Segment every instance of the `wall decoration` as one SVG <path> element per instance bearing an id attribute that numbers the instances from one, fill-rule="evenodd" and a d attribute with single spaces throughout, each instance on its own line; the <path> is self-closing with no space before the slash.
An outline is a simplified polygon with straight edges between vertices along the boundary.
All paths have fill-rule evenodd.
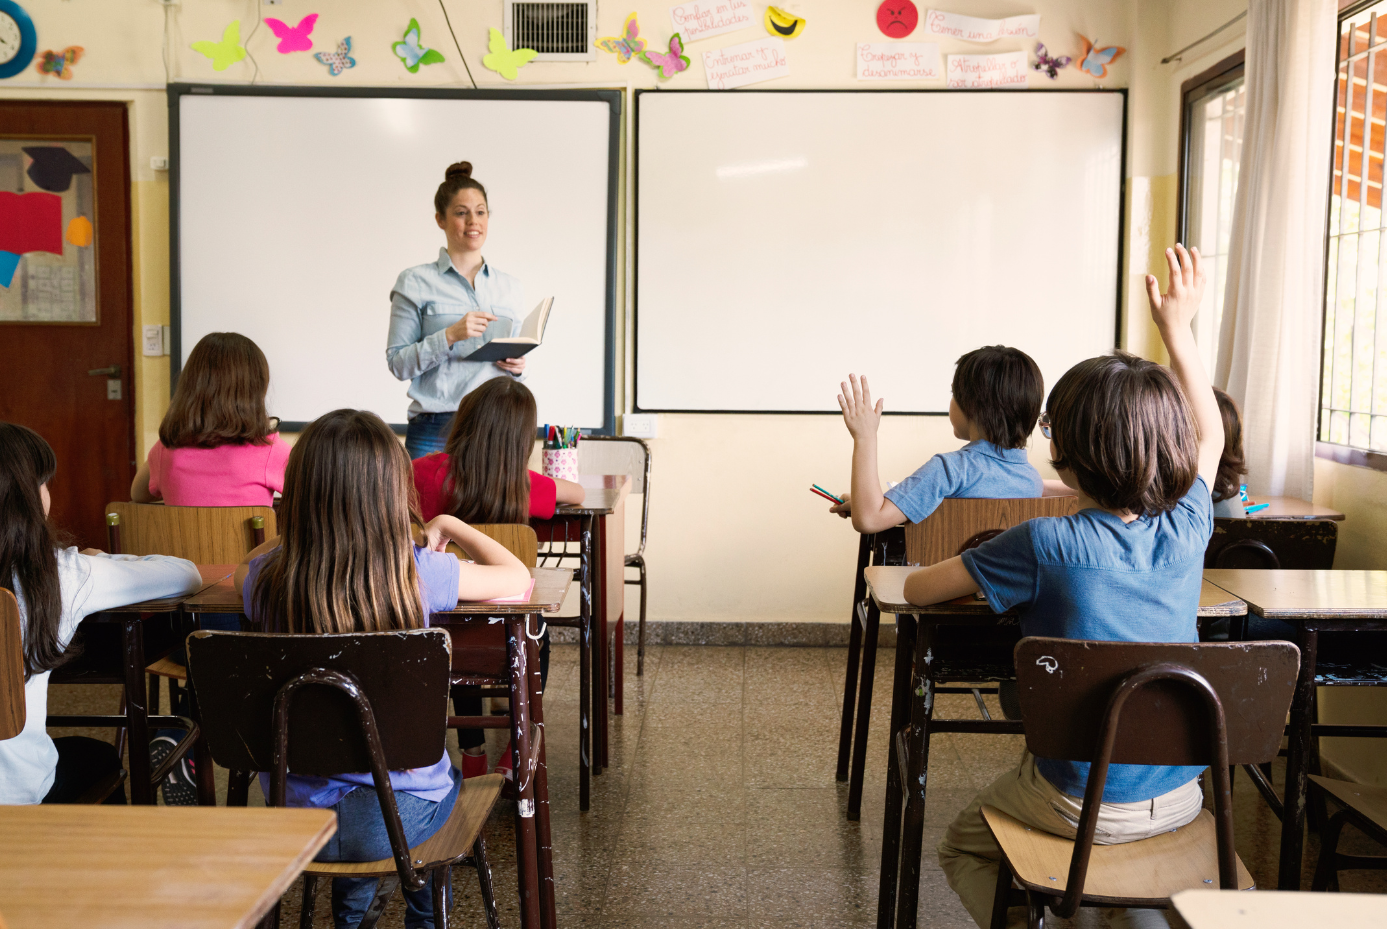
<path id="1" fill-rule="evenodd" d="M 37 48 L 37 34 L 30 15 L 14 0 L 0 0 L 0 78 L 9 78 L 21 73 L 34 58 Z"/>
<path id="2" fill-rule="evenodd" d="M 416 19 L 412 18 L 409 23 L 400 42 L 393 43 L 392 51 L 402 62 L 410 73 L 417 73 L 420 66 L 443 62 L 446 58 L 435 49 L 420 46 L 420 28 Z"/>
<path id="3" fill-rule="evenodd" d="M 63 251 L 62 199 L 59 195 L 45 192 L 17 193 L 0 191 L 0 250 L 18 254 L 41 251 L 61 255 Z"/>
<path id="4" fill-rule="evenodd" d="M 1028 57 L 1025 51 L 991 55 L 948 55 L 947 86 L 952 89 L 1026 88 L 1028 72 Z"/>
<path id="5" fill-rule="evenodd" d="M 351 37 L 347 36 L 339 43 L 335 52 L 320 52 L 314 53 L 314 58 L 329 68 L 330 76 L 338 76 L 345 70 L 356 66 L 355 59 L 350 55 L 351 49 Z"/>
<path id="6" fill-rule="evenodd" d="M 1105 79 L 1108 75 L 1108 65 L 1125 52 L 1125 48 L 1116 46 L 1098 48 L 1084 36 L 1080 34 L 1079 38 L 1082 42 L 1082 51 L 1078 58 L 1078 68 L 1095 79 Z"/>
<path id="7" fill-rule="evenodd" d="M 1065 68 L 1069 65 L 1072 59 L 1068 56 L 1050 56 L 1044 44 L 1037 42 L 1036 49 L 1037 60 L 1032 67 L 1037 71 L 1043 71 L 1052 79 L 1056 79 L 1058 70 Z"/>
<path id="8" fill-rule="evenodd" d="M 212 65 L 215 71 L 223 71 L 231 65 L 246 58 L 246 49 L 240 45 L 239 28 L 239 20 L 233 20 L 225 29 L 219 42 L 204 40 L 191 43 L 191 48 L 212 60 Z"/>
<path id="9" fill-rule="evenodd" d="M 943 74 L 939 46 L 935 43 L 858 43 L 857 48 L 856 75 L 858 80 L 924 80 L 941 78 Z"/>
<path id="10" fill-rule="evenodd" d="M 51 74 L 63 80 L 72 80 L 73 66 L 82 56 L 84 49 L 79 46 L 70 46 L 58 52 L 46 50 L 39 55 L 36 65 L 36 70 L 41 74 Z"/>
<path id="11" fill-rule="evenodd" d="M 91 222 L 86 216 L 76 216 L 68 223 L 65 235 L 65 242 L 78 247 L 86 247 L 90 245 L 93 237 L 94 230 Z"/>
<path id="12" fill-rule="evenodd" d="M 754 12 L 750 0 L 691 0 L 669 8 L 673 31 L 679 33 L 684 41 L 691 42 L 744 28 L 754 23 Z"/>
<path id="13" fill-rule="evenodd" d="M 709 89 L 723 90 L 790 75 L 790 71 L 783 40 L 777 37 L 766 37 L 760 39 L 703 53 L 703 60 Z"/>
<path id="14" fill-rule="evenodd" d="M 291 26 L 277 18 L 267 17 L 263 20 L 278 39 L 277 51 L 282 54 L 311 50 L 313 44 L 310 35 L 320 14 L 313 13 L 304 16 L 296 26 Z"/>
<path id="15" fill-rule="evenodd" d="M 528 63 L 539 53 L 535 50 L 524 48 L 513 50 L 507 48 L 504 36 L 500 30 L 491 27 L 489 34 L 489 53 L 483 59 L 483 65 L 508 80 L 516 80 L 518 76 L 518 69 Z"/>
<path id="16" fill-rule="evenodd" d="M 1038 38 L 1040 18 L 1038 14 L 1015 16 L 1002 19 L 986 19 L 932 9 L 927 11 L 925 23 L 927 32 L 976 43 L 989 43 L 1001 38 Z"/>
<path id="17" fill-rule="evenodd" d="M 641 53 L 640 57 L 644 62 L 652 67 L 657 68 L 661 79 L 668 79 L 685 70 L 690 66 L 690 59 L 683 55 L 683 41 L 680 34 L 676 32 L 669 41 L 669 48 L 667 53 L 661 53 L 650 51 Z"/>
<path id="18" fill-rule="evenodd" d="M 884 0 L 877 9 L 876 19 L 879 30 L 889 38 L 900 39 L 909 36 L 918 25 L 918 10 L 912 0 Z"/>
<path id="19" fill-rule="evenodd" d="M 26 173 L 28 177 L 42 190 L 54 193 L 61 193 L 69 190 L 74 174 L 89 174 L 90 170 L 84 163 L 72 154 L 66 146 L 54 145 L 52 146 L 25 146 L 21 151 L 32 160 Z"/>
<path id="20" fill-rule="evenodd" d="M 93 145 L 91 139 L 52 139 L 0 136 L 0 324 L 33 322 L 90 323 L 98 321 L 95 254 L 100 233 L 94 196 Z"/>
<path id="21" fill-rule="evenodd" d="M 21 256 L 13 252 L 0 251 L 0 287 L 9 288 L 11 284 Z"/>
<path id="22" fill-rule="evenodd" d="M 634 57 L 645 51 L 647 42 L 639 37 L 640 32 L 636 12 L 632 12 L 626 19 L 620 36 L 600 37 L 595 44 L 597 48 L 617 55 L 620 64 L 626 64 Z"/>
<path id="23" fill-rule="evenodd" d="M 764 18 L 764 25 L 769 34 L 787 39 L 794 38 L 802 33 L 806 25 L 806 19 L 794 15 L 774 6 L 767 6 Z"/>

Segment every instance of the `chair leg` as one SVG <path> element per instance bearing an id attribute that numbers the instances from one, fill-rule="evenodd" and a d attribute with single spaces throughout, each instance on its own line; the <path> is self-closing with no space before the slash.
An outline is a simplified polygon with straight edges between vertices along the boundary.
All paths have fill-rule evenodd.
<path id="1" fill-rule="evenodd" d="M 277 900 L 274 905 L 258 923 L 258 929 L 278 929 L 280 924 L 281 908 L 281 901 Z"/>
<path id="2" fill-rule="evenodd" d="M 233 770 L 228 772 L 227 807 L 244 807 L 248 805 L 248 792 L 251 775 L 248 771 Z"/>
<path id="3" fill-rule="evenodd" d="M 448 889 L 451 882 L 451 866 L 445 865 L 433 871 L 431 883 L 434 920 L 433 924 L 436 929 L 448 929 L 449 899 Z"/>
<path id="4" fill-rule="evenodd" d="M 1321 850 L 1312 884 L 1311 891 L 1338 891 L 1337 847 L 1342 829 L 1348 818 L 1346 811 L 1341 811 L 1328 819 L 1321 831 Z"/>
<path id="5" fill-rule="evenodd" d="M 1044 899 L 1035 894 L 1027 893 L 1028 909 L 1028 929 L 1043 929 L 1045 920 L 1045 906 Z"/>
<path id="6" fill-rule="evenodd" d="M 840 727 L 840 736 L 835 780 L 843 782 L 848 781 L 852 742 L 853 725 L 855 714 L 855 703 L 861 654 L 862 629 L 857 619 L 855 605 L 850 614 L 849 637 L 847 660 Z"/>
<path id="7" fill-rule="evenodd" d="M 160 677 L 152 673 L 148 674 L 148 689 L 149 715 L 159 715 L 160 705 Z M 170 704 L 171 711 L 174 706 L 171 689 Z"/>
<path id="8" fill-rule="evenodd" d="M 363 918 L 358 924 L 357 929 L 374 929 L 381 916 L 390 898 L 400 883 L 398 876 L 392 875 L 380 879 L 375 897 Z"/>
<path id="9" fill-rule="evenodd" d="M 867 600 L 866 611 L 866 627 L 864 632 L 856 720 L 850 769 L 846 816 L 849 821 L 859 821 L 866 763 L 880 624 L 880 613 L 875 604 Z"/>
<path id="10" fill-rule="evenodd" d="M 500 929 L 500 921 L 494 895 L 491 871 L 487 857 L 484 834 L 479 832 L 473 846 L 473 858 L 477 871 L 480 890 L 488 929 Z"/>
<path id="11" fill-rule="evenodd" d="M 1013 876 L 1008 860 L 1004 854 L 999 861 L 998 876 L 994 896 L 990 929 L 1006 929 L 1008 913 L 1008 903 Z"/>
<path id="12" fill-rule="evenodd" d="M 639 564 L 639 574 L 640 606 L 638 624 L 638 646 L 637 651 L 638 655 L 637 676 L 643 676 L 643 664 L 645 649 L 647 602 L 646 569 L 643 559 Z"/>
<path id="13" fill-rule="evenodd" d="M 300 929 L 312 929 L 314 918 L 317 884 L 318 879 L 316 875 L 304 874 L 303 879 L 300 918 Z"/>

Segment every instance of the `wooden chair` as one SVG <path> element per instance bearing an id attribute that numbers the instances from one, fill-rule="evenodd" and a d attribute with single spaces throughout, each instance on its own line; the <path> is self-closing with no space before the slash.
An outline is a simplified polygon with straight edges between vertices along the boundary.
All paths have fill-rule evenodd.
<path id="1" fill-rule="evenodd" d="M 233 769 L 271 772 L 270 806 L 285 806 L 287 770 L 317 776 L 371 771 L 394 857 L 371 862 L 312 862 L 305 870 L 300 926 L 311 927 L 317 880 L 342 877 L 382 877 L 374 902 L 360 926 L 373 927 L 397 885 L 414 892 L 432 883 L 436 927 L 448 925 L 446 897 L 452 867 L 468 859 L 476 867 L 489 927 L 499 927 L 486 853 L 483 827 L 501 791 L 500 775 L 465 780 L 446 824 L 426 842 L 408 847 L 387 772 L 434 765 L 445 752 L 451 655 L 449 636 L 439 629 L 405 632 L 302 635 L 197 631 L 188 638 L 189 667 L 199 696 L 211 754 L 218 763 Z M 278 925 L 277 909 L 269 924 Z"/>
<path id="2" fill-rule="evenodd" d="M 1190 888 L 1251 889 L 1255 883 L 1234 851 L 1230 764 L 1257 764 L 1276 757 L 1299 668 L 1299 648 L 1285 641 L 1186 644 L 1105 642 L 1029 637 L 1016 645 L 1015 660 L 1027 746 L 1036 757 L 1092 762 L 1074 841 L 1034 829 L 985 804 L 981 813 L 1002 851 L 991 925 L 995 929 L 1006 926 L 1008 906 L 1026 905 L 1031 929 L 1043 926 L 1045 906 L 1063 918 L 1072 918 L 1081 906 L 1169 908 L 1171 893 Z M 1102 794 L 1110 764 L 1209 766 L 1214 781 L 1214 813 L 1204 810 L 1187 826 L 1148 839 L 1117 845 L 1093 844 Z M 1013 877 L 1022 887 L 1012 891 Z"/>
<path id="3" fill-rule="evenodd" d="M 945 499 L 927 519 L 904 526 L 904 556 L 906 565 L 928 566 L 947 560 L 1016 525 L 1033 518 L 1071 515 L 1077 511 L 1077 496 L 1010 499 Z M 861 627 L 860 684 L 858 670 L 859 658 L 853 645 L 860 633 L 854 627 L 850 640 L 839 748 L 839 781 L 851 742 L 847 819 L 858 820 L 860 815 L 880 621 L 880 613 L 867 595 L 860 564 L 857 600 L 853 622 Z M 947 687 L 936 687 L 936 693 L 972 693 L 984 719 L 990 719 L 981 694 L 998 692 L 996 687 Z M 1009 630 L 995 630 L 1005 636 L 1006 649 L 1015 638 Z M 882 545 L 883 561 L 890 557 L 886 545 Z M 856 735 L 853 739 L 854 708 L 856 712 Z"/>
<path id="4" fill-rule="evenodd" d="M 1303 570 L 1332 569 L 1336 547 L 1338 522 L 1328 519 L 1311 519 L 1215 518 L 1213 533 L 1206 549 L 1204 568 L 1282 569 Z"/>
<path id="5" fill-rule="evenodd" d="M 650 495 L 649 491 L 652 459 L 649 444 L 637 437 L 584 435 L 578 446 L 580 472 L 588 474 L 625 474 L 631 476 L 632 484 L 630 494 L 642 496 L 640 541 L 636 552 L 624 555 L 624 567 L 637 569 L 638 578 L 625 578 L 625 585 L 638 585 L 640 590 L 640 609 L 638 623 L 637 676 L 643 675 L 647 605 L 646 563 L 643 555 L 647 537 Z"/>
<path id="6" fill-rule="evenodd" d="M 1387 844 L 1387 788 L 1348 782 L 1309 774 L 1311 794 L 1336 801 L 1342 808 L 1331 817 L 1320 831 L 1321 850 L 1312 886 L 1313 891 L 1339 891 L 1338 873 L 1343 870 L 1387 870 L 1387 856 L 1348 855 L 1338 852 L 1338 843 L 1343 827 L 1349 823 L 1378 842 Z"/>
<path id="7" fill-rule="evenodd" d="M 538 559 L 538 541 L 534 529 L 525 524 L 474 524 L 472 527 L 498 542 L 528 567 L 535 567 Z M 468 557 L 457 544 L 449 542 L 445 550 L 462 558 Z"/>

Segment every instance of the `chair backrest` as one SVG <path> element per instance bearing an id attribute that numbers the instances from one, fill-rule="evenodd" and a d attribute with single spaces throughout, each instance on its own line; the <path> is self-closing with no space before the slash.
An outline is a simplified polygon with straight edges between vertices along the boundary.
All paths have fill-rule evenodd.
<path id="1" fill-rule="evenodd" d="M 527 524 L 472 524 L 472 527 L 500 543 L 527 567 L 533 568 L 537 565 L 538 542 L 535 530 Z M 450 542 L 445 549 L 461 558 L 467 557 L 460 547 Z"/>
<path id="2" fill-rule="evenodd" d="M 26 714 L 24 663 L 19 611 L 15 595 L 8 590 L 0 588 L 0 740 L 10 739 L 20 734 L 25 724 Z"/>
<path id="3" fill-rule="evenodd" d="M 1213 532 L 1206 549 L 1204 567 L 1211 568 L 1313 570 L 1328 570 L 1333 568 L 1337 539 L 1337 521 L 1327 519 L 1257 519 L 1215 518 Z"/>
<path id="4" fill-rule="evenodd" d="M 584 435 L 578 444 L 579 470 L 581 474 L 597 475 L 606 474 L 623 474 L 630 475 L 632 482 L 630 493 L 634 495 L 645 493 L 650 461 L 649 445 L 641 438 L 621 436 L 594 436 Z"/>
<path id="5" fill-rule="evenodd" d="M 114 501 L 106 506 L 108 526 L 119 530 L 108 534 L 110 547 L 120 549 L 111 553 L 138 555 L 162 554 L 185 558 L 197 564 L 233 564 L 241 562 L 248 552 L 261 542 L 277 534 L 275 513 L 271 507 L 182 507 Z M 263 527 L 257 528 L 251 522 L 256 518 L 263 519 Z"/>
<path id="6" fill-rule="evenodd" d="M 905 525 L 906 562 L 911 565 L 926 566 L 939 563 L 957 555 L 975 541 L 978 534 L 1005 530 L 1033 518 L 1071 515 L 1078 510 L 1078 498 L 1073 496 L 1002 499 L 945 499 L 923 522 Z"/>

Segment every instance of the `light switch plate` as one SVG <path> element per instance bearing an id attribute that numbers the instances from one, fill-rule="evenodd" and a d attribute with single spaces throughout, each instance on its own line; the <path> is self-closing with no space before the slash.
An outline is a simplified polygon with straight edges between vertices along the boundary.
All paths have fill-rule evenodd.
<path id="1" fill-rule="evenodd" d="M 154 156 L 150 158 L 150 166 L 153 171 L 167 171 L 169 168 L 169 159 L 165 156 Z"/>
<path id="2" fill-rule="evenodd" d="M 162 354 L 166 356 L 171 355 L 172 351 L 172 341 L 171 326 L 165 325 L 161 327 L 162 335 Z"/>
<path id="3" fill-rule="evenodd" d="M 656 414 L 623 414 L 622 419 L 622 435 L 626 436 L 652 439 L 657 437 L 658 429 L 658 418 Z"/>
<path id="4" fill-rule="evenodd" d="M 156 357 L 164 355 L 163 327 L 157 324 L 142 326 L 142 355 L 148 357 Z"/>
<path id="5" fill-rule="evenodd" d="M 106 395 L 108 400 L 122 400 L 122 382 L 120 378 L 108 378 Z"/>

